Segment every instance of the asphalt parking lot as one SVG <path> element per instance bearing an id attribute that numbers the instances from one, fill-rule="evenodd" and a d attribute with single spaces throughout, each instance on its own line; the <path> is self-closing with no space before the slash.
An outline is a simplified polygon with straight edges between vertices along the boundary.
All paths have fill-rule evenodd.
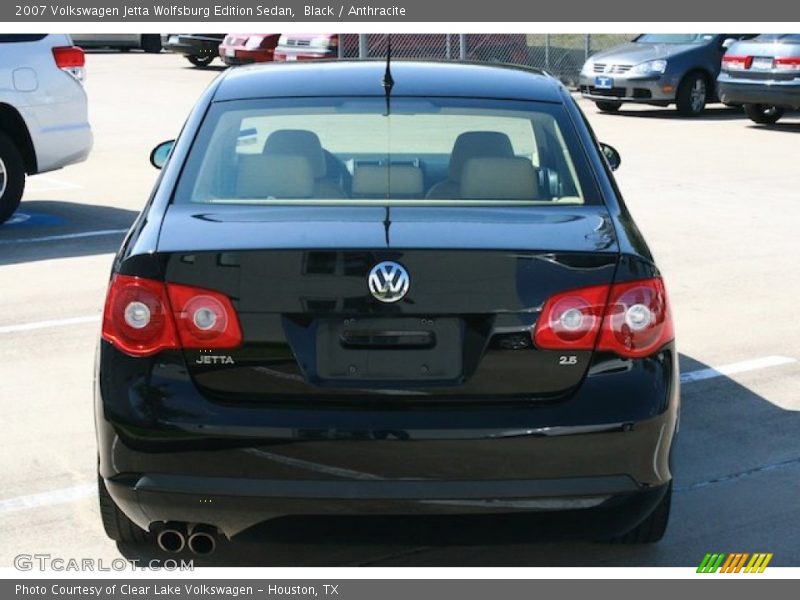
<path id="1" fill-rule="evenodd" d="M 755 126 L 737 110 L 714 105 L 702 117 L 686 121 L 670 109 L 635 107 L 610 115 L 598 113 L 591 103 L 582 103 L 598 136 L 618 149 L 624 160 L 617 177 L 628 204 L 659 261 L 671 292 L 684 377 L 682 424 L 675 457 L 676 486 L 671 523 L 664 541 L 651 547 L 629 547 L 567 541 L 541 535 L 536 524 L 525 517 L 437 518 L 285 518 L 251 529 L 195 564 L 231 565 L 532 566 L 695 566 L 706 552 L 773 552 L 772 565 L 800 566 L 800 411 L 800 327 L 796 306 L 800 288 L 797 224 L 800 220 L 800 170 L 797 166 L 800 114 L 789 115 L 774 127 Z M 149 193 L 158 173 L 147 163 L 150 150 L 158 142 L 176 136 L 197 95 L 219 71 L 194 69 L 182 58 L 170 55 L 91 53 L 87 60 L 87 83 L 96 146 L 88 162 L 29 180 L 21 209 L 11 223 L 0 227 L 0 404 L 5 425 L 0 464 L 0 566 L 11 566 L 17 553 L 45 553 L 64 558 L 164 557 L 152 547 L 118 547 L 103 534 L 95 498 L 95 445 L 92 404 L 92 368 L 102 303 L 112 256 Z"/>

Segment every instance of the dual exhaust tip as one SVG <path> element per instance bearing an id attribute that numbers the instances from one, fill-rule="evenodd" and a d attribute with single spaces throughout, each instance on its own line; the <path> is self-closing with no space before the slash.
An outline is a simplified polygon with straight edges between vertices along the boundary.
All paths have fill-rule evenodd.
<path id="1" fill-rule="evenodd" d="M 160 549 L 169 553 L 178 553 L 187 548 L 193 553 L 199 555 L 207 555 L 213 553 L 216 547 L 216 541 L 217 533 L 215 528 L 205 525 L 186 525 L 178 523 L 169 523 L 157 534 L 157 544 Z"/>

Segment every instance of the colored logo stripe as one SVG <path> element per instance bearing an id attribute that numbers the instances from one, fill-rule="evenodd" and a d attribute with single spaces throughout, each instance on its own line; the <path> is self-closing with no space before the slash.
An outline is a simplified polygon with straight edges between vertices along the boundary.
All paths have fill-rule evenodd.
<path id="1" fill-rule="evenodd" d="M 702 560 L 700 565 L 696 571 L 700 573 L 715 573 L 727 555 L 723 553 L 707 553 Z"/>
<path id="2" fill-rule="evenodd" d="M 773 556 L 773 553 L 753 553 L 752 555 L 748 553 L 706 553 L 697 569 L 697 573 L 714 573 L 718 571 L 721 573 L 740 573 L 744 567 L 744 573 L 763 573 Z"/>

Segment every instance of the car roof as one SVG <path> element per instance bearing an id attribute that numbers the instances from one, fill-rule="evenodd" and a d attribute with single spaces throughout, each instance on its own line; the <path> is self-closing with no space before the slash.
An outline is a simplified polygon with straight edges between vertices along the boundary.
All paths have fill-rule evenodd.
<path id="1" fill-rule="evenodd" d="M 329 60 L 294 63 L 272 63 L 229 69 L 219 82 L 213 101 L 261 98 L 352 96 L 384 96 L 384 89 L 382 85 L 386 64 L 384 60 Z M 452 97 L 526 100 L 563 103 L 560 83 L 545 72 L 520 67 L 448 61 L 417 61 L 391 60 L 391 73 L 394 83 L 391 96 Z"/>

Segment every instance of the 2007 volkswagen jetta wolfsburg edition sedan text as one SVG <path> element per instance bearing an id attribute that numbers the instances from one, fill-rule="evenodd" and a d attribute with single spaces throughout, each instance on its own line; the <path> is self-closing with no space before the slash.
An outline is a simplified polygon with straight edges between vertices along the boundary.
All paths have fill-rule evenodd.
<path id="1" fill-rule="evenodd" d="M 148 530 L 165 550 L 211 551 L 216 536 L 230 537 L 266 519 L 291 514 L 381 514 L 555 511 L 592 538 L 654 543 L 665 533 L 671 494 L 670 455 L 679 409 L 678 367 L 670 311 L 661 276 L 614 183 L 610 168 L 620 162 L 616 150 L 598 143 L 569 92 L 545 73 L 469 64 L 346 62 L 281 64 L 234 69 L 220 76 L 200 98 L 177 141 L 158 145 L 151 158 L 163 171 L 152 195 L 115 259 L 105 307 L 95 378 L 100 500 L 106 532 L 115 540 L 143 540 Z"/>

